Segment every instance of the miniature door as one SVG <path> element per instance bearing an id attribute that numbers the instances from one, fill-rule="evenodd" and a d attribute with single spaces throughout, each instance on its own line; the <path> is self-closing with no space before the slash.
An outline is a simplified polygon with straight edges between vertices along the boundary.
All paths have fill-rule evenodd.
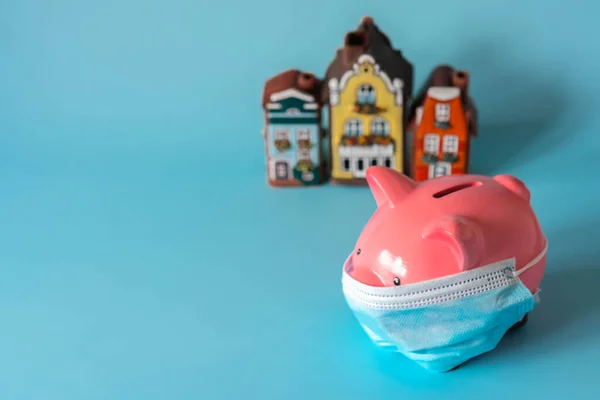
<path id="1" fill-rule="evenodd" d="M 467 173 L 469 140 L 469 134 L 467 121 L 460 95 L 460 89 L 456 87 L 430 87 L 422 106 L 417 110 L 415 134 L 413 138 L 413 156 L 412 165 L 413 173 L 415 181 L 421 181 L 442 176 L 463 174 Z"/>
<path id="2" fill-rule="evenodd" d="M 341 79 L 331 78 L 328 83 L 329 87 L 331 139 L 331 180 L 336 183 L 365 183 L 366 169 L 371 166 L 384 166 L 403 172 L 403 101 L 402 80 L 398 79 L 390 80 L 386 73 L 382 71 L 374 58 L 369 55 L 361 55 L 352 69 L 344 73 Z"/>

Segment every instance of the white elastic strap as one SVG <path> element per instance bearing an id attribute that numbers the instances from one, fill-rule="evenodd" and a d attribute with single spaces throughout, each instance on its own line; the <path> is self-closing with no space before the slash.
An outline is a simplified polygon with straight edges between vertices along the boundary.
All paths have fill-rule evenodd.
<path id="1" fill-rule="evenodd" d="M 546 238 L 546 243 L 544 248 L 537 257 L 530 262 L 522 268 L 514 273 L 514 276 L 518 277 L 519 276 L 530 268 L 535 265 L 546 255 L 548 247 L 548 242 Z"/>

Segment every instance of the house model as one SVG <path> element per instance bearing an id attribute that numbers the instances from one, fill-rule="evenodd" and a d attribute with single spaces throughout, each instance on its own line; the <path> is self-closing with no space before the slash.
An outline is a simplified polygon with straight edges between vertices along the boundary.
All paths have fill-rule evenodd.
<path id="1" fill-rule="evenodd" d="M 263 134 L 265 142 L 268 181 L 271 186 L 289 186 L 312 185 L 322 183 L 325 179 L 325 170 L 322 144 L 320 89 L 322 84 L 313 74 L 295 70 L 287 70 L 269 79 L 265 84 L 262 99 L 266 125 Z"/>
<path id="2" fill-rule="evenodd" d="M 477 125 L 477 114 L 474 104 L 468 95 L 469 74 L 465 71 L 455 70 L 449 66 L 443 65 L 434 69 L 423 87 L 415 98 L 411 108 L 412 152 L 412 158 L 411 169 L 413 177 L 416 181 L 421 181 L 447 175 L 468 173 L 468 169 L 470 149 L 470 137 L 476 135 Z"/>
<path id="3" fill-rule="evenodd" d="M 393 48 L 389 39 L 375 24 L 372 18 L 364 16 L 356 30 L 346 34 L 343 48 L 337 50 L 334 60 L 330 64 L 325 75 L 322 94 L 322 102 L 329 105 L 329 111 L 331 179 L 333 183 L 350 184 L 366 183 L 365 179 L 366 169 L 370 166 L 380 165 L 404 172 L 405 123 L 407 119 L 406 105 L 412 94 L 413 84 L 413 65 L 405 59 L 400 51 Z"/>

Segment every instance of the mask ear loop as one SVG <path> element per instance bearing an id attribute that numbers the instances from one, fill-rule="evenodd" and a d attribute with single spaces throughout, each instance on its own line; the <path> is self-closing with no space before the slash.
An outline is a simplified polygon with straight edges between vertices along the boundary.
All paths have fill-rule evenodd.
<path id="1" fill-rule="evenodd" d="M 544 248 L 537 257 L 536 257 L 530 262 L 522 268 L 519 270 L 514 272 L 514 276 L 517 277 L 519 276 L 530 268 L 537 264 L 546 254 L 547 253 L 548 245 L 547 239 L 546 238 L 546 243 Z"/>

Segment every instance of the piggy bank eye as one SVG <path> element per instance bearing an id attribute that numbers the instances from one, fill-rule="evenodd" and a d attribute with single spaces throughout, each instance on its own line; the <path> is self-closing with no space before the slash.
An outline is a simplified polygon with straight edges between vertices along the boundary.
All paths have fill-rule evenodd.
<path id="1" fill-rule="evenodd" d="M 400 279 L 397 277 L 395 277 L 393 281 L 394 285 L 399 286 L 401 283 Z"/>
<path id="2" fill-rule="evenodd" d="M 359 255 L 360 255 L 361 251 L 360 247 L 359 249 L 358 249 L 356 254 Z"/>

